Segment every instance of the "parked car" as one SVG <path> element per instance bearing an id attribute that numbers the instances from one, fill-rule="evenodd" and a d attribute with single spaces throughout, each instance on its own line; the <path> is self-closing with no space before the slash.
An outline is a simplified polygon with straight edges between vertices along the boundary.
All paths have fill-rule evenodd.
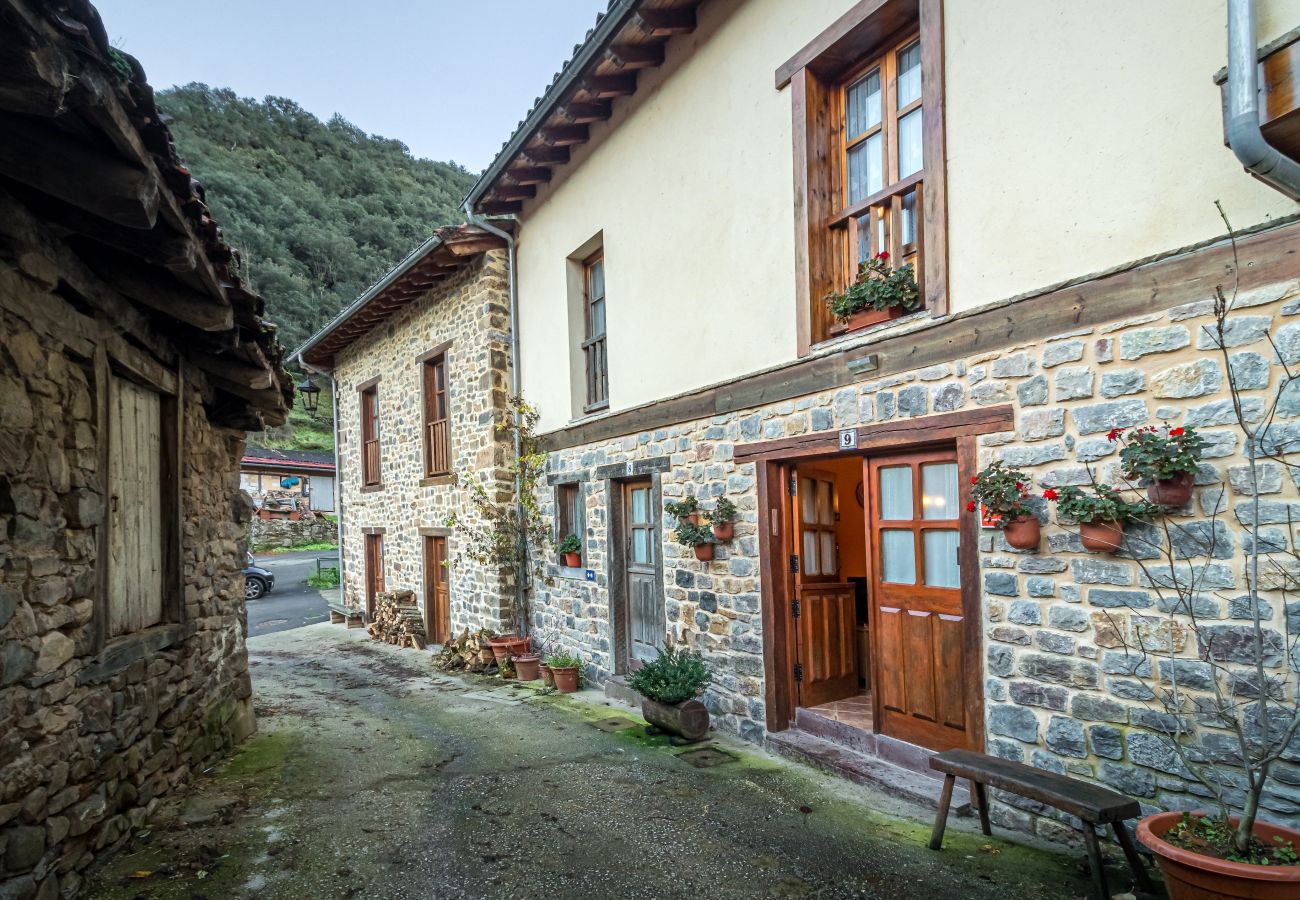
<path id="1" fill-rule="evenodd" d="M 256 565 L 254 557 L 251 552 L 247 554 L 247 564 L 243 571 L 245 578 L 245 600 L 256 600 L 272 590 L 275 584 L 275 578 L 274 573 L 267 569 Z"/>

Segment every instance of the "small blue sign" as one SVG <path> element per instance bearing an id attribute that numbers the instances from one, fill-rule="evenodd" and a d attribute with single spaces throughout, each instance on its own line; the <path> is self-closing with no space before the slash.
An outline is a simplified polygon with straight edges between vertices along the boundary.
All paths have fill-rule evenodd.
<path id="1" fill-rule="evenodd" d="M 596 578 L 596 574 L 593 568 L 584 570 L 585 580 L 589 582 L 595 582 Z"/>

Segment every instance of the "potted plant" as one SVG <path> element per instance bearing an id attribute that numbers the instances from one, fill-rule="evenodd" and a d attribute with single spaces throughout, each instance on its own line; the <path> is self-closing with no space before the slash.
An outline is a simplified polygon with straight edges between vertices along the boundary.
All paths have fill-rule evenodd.
<path id="1" fill-rule="evenodd" d="M 973 499 L 968 503 L 968 511 L 975 512 L 982 506 L 986 512 L 999 518 L 1007 544 L 1017 549 L 1032 549 L 1038 546 L 1041 534 L 1040 524 L 1036 514 L 1027 503 L 1032 498 L 1027 488 L 1029 478 L 1021 471 L 1007 467 L 1002 461 L 996 461 L 971 478 L 971 494 Z"/>
<path id="2" fill-rule="evenodd" d="M 580 685 L 580 674 L 583 663 L 580 657 L 563 652 L 550 654 L 547 658 L 546 663 L 551 673 L 556 690 L 562 693 L 572 693 L 577 691 Z"/>
<path id="3" fill-rule="evenodd" d="M 693 524 L 699 525 L 700 517 L 697 497 L 687 496 L 681 500 L 665 503 L 665 509 L 668 514 L 676 517 L 679 521 L 686 520 Z"/>
<path id="4" fill-rule="evenodd" d="M 697 559 L 701 561 L 710 561 L 714 559 L 715 547 L 711 530 L 687 520 L 682 520 L 674 532 L 674 539 L 678 544 L 692 548 Z"/>
<path id="5" fill-rule="evenodd" d="M 1145 518 L 1154 514 L 1158 509 L 1148 501 L 1127 502 L 1118 490 L 1106 485 L 1094 485 L 1089 491 L 1076 486 L 1067 486 L 1058 491 L 1050 489 L 1043 491 L 1043 499 L 1057 502 L 1058 513 L 1078 523 L 1081 542 L 1086 549 L 1097 552 L 1114 552 L 1121 548 L 1124 536 L 1123 524 L 1126 520 Z"/>
<path id="6" fill-rule="evenodd" d="M 537 681 L 541 676 L 540 670 L 542 657 L 540 653 L 530 651 L 517 656 L 512 659 L 517 679 L 521 681 Z"/>
<path id="7" fill-rule="evenodd" d="M 528 636 L 500 635 L 489 639 L 488 644 L 499 666 L 514 657 L 528 652 L 531 642 Z"/>
<path id="8" fill-rule="evenodd" d="M 882 251 L 870 259 L 860 264 L 856 280 L 842 292 L 829 292 L 824 299 L 830 310 L 845 331 L 897 317 L 921 307 L 921 299 L 912 264 L 894 268 L 889 266 L 889 252 Z"/>
<path id="9" fill-rule="evenodd" d="M 557 548 L 563 565 L 570 568 L 581 568 L 581 542 L 576 534 L 570 533 L 563 538 Z"/>
<path id="10" fill-rule="evenodd" d="M 734 524 L 739 516 L 737 508 L 727 497 L 721 497 L 717 502 L 713 510 L 705 513 L 711 525 L 714 538 L 722 542 L 727 542 L 732 540 L 734 536 Z"/>
<path id="11" fill-rule="evenodd" d="M 539 666 L 541 676 L 544 688 L 555 688 L 555 683 L 552 670 L 546 661 L 542 661 Z"/>
<path id="12" fill-rule="evenodd" d="M 657 658 L 643 665 L 629 676 L 627 684 L 642 695 L 642 713 L 649 723 L 693 743 L 707 736 L 709 726 L 709 713 L 705 705 L 695 698 L 703 694 L 711 680 L 711 674 L 699 653 L 670 646 L 659 650 Z"/>
<path id="13" fill-rule="evenodd" d="M 1110 441 L 1124 443 L 1119 455 L 1124 477 L 1136 483 L 1149 482 L 1147 492 L 1151 502 L 1164 506 L 1183 506 L 1190 499 L 1195 477 L 1202 455 L 1205 441 L 1191 428 L 1173 428 L 1148 426 L 1131 430 L 1126 437 L 1122 428 L 1112 429 L 1107 436 Z"/>

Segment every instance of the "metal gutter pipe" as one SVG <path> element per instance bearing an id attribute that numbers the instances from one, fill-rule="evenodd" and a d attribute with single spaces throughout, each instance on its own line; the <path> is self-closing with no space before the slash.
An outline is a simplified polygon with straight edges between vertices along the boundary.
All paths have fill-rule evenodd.
<path id="1" fill-rule="evenodd" d="M 1293 199 L 1300 200 L 1300 164 L 1281 153 L 1266 140 L 1261 131 L 1258 92 L 1256 25 L 1255 0 L 1228 0 L 1227 138 L 1229 145 L 1238 159 L 1249 172 Z"/>
<path id="2" fill-rule="evenodd" d="M 462 208 L 468 222 L 490 234 L 500 237 L 506 242 L 508 259 L 508 291 L 510 326 L 509 335 L 512 397 L 521 396 L 521 386 L 518 333 L 518 295 L 516 271 L 516 241 L 512 234 L 475 215 L 471 201 L 467 197 Z M 516 501 L 516 518 L 520 526 L 517 552 L 521 562 L 520 571 L 516 572 L 516 613 L 523 635 L 528 635 L 530 628 L 527 612 L 527 596 L 529 575 L 527 537 L 522 525 L 525 513 L 522 497 L 523 486 L 521 473 L 517 473 L 515 479 Z M 519 431 L 520 418 L 517 411 L 514 415 L 513 450 L 517 461 L 520 457 L 522 449 Z"/>
<path id="3" fill-rule="evenodd" d="M 346 521 L 344 514 L 344 502 L 342 486 L 342 472 L 339 451 L 339 418 L 337 382 L 333 370 L 325 370 L 308 365 L 303 361 L 301 349 L 289 362 L 296 360 L 303 371 L 326 375 L 330 378 L 332 418 L 333 453 L 335 467 L 334 478 L 334 491 L 338 531 L 340 603 L 343 599 L 346 585 L 346 570 L 344 548 Z"/>

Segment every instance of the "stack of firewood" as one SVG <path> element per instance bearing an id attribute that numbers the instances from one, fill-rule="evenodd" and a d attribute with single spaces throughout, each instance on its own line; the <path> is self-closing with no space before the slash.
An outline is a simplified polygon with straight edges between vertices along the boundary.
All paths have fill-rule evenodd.
<path id="1" fill-rule="evenodd" d="M 410 590 L 387 591 L 376 594 L 375 613 L 372 621 L 366 628 L 372 637 L 400 647 L 422 649 L 426 646 L 427 638 L 422 613 L 416 604 L 414 592 Z"/>
<path id="2" fill-rule="evenodd" d="M 434 667 L 442 671 L 464 670 L 477 674 L 494 674 L 498 669 L 488 641 L 496 636 L 492 631 L 484 629 L 473 632 L 466 629 L 461 635 L 446 642 L 441 651 L 434 659 Z"/>

